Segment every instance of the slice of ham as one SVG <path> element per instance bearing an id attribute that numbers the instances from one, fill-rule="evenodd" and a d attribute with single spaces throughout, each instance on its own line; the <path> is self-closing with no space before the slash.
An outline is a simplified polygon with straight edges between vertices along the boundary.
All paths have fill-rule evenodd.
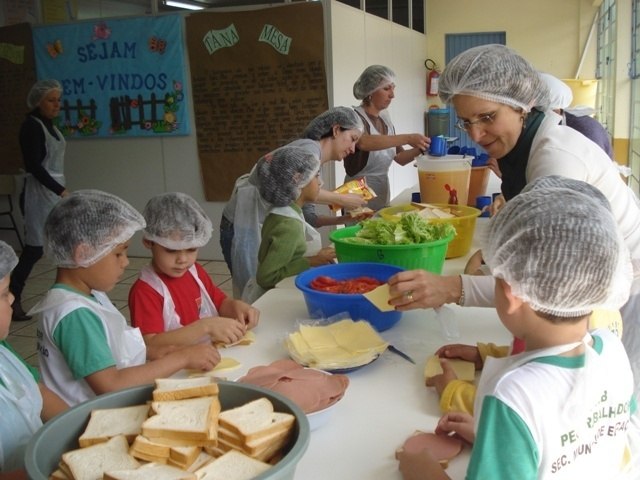
<path id="1" fill-rule="evenodd" d="M 462 440 L 454 437 L 434 434 L 420 431 L 417 431 L 407 439 L 401 448 L 396 451 L 396 456 L 401 451 L 405 451 L 408 453 L 418 453 L 426 449 L 430 452 L 433 457 L 441 463 L 445 464 L 461 452 L 463 445 Z"/>
<path id="2" fill-rule="evenodd" d="M 280 393 L 294 401 L 305 413 L 312 413 L 331 406 L 341 399 L 348 387 L 349 381 L 345 375 L 332 374 L 314 369 L 306 368 L 291 360 L 279 360 L 265 366 L 252 367 L 246 375 L 237 381 L 264 387 Z"/>

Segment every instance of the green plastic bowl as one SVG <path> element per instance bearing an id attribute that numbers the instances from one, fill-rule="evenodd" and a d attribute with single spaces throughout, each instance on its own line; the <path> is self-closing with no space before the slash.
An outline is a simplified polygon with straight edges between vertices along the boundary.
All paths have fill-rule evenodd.
<path id="1" fill-rule="evenodd" d="M 102 395 L 82 403 L 59 415 L 45 424 L 30 440 L 25 455 L 25 465 L 30 480 L 47 480 L 52 472 L 56 470 L 63 453 L 78 448 L 78 438 L 86 427 L 91 411 L 95 409 L 120 407 L 144 404 L 152 398 L 153 385 L 144 385 Z M 255 478 L 255 480 L 292 480 L 298 463 L 307 449 L 310 439 L 310 429 L 308 419 L 301 409 L 290 400 L 275 392 L 256 386 L 225 381 L 219 381 L 219 394 L 222 410 L 233 408 L 262 397 L 266 397 L 273 403 L 275 411 L 293 414 L 296 419 L 293 436 L 283 458 L 267 471 Z"/>
<path id="2" fill-rule="evenodd" d="M 453 235 L 443 239 L 432 242 L 420 244 L 396 245 L 369 245 L 355 244 L 345 241 L 346 238 L 354 237 L 361 227 L 358 225 L 334 230 L 329 237 L 334 244 L 339 263 L 360 262 L 384 263 L 401 267 L 407 270 L 414 269 L 422 269 L 437 274 L 441 274 L 447 252 L 448 245 L 454 239 Z"/>

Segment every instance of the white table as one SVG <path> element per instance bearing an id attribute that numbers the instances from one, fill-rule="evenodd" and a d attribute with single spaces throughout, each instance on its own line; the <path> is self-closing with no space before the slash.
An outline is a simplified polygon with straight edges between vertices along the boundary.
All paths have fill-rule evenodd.
<path id="1" fill-rule="evenodd" d="M 384 339 L 408 354 L 416 361 L 416 366 L 390 352 L 386 352 L 375 362 L 357 371 L 348 374 L 350 384 L 343 399 L 336 405 L 329 423 L 312 432 L 310 444 L 296 471 L 296 478 L 304 480 L 344 480 L 401 479 L 393 452 L 417 429 L 433 431 L 440 416 L 437 394 L 433 388 L 424 387 L 423 368 L 427 357 L 446 342 L 432 309 L 406 312 L 396 326 L 381 334 Z M 254 305 L 261 310 L 260 325 L 255 329 L 256 343 L 249 347 L 233 347 L 221 353 L 242 362 L 242 367 L 228 374 L 231 379 L 239 378 L 252 366 L 267 364 L 288 356 L 282 342 L 287 333 L 296 330 L 298 320 L 307 320 L 308 316 L 302 294 L 289 283 L 285 282 L 260 298 Z M 459 342 L 473 344 L 479 341 L 492 341 L 502 345 L 510 341 L 510 334 L 500 323 L 494 309 L 452 307 L 459 325 L 460 335 Z M 447 472 L 454 478 L 464 478 L 469 452 L 467 448 L 462 454 L 451 462 Z M 465 258 L 447 260 L 445 267 L 446 273 L 460 273 L 466 262 Z M 486 224 L 486 219 L 479 219 L 477 233 L 481 234 Z M 475 251 L 474 245 L 469 254 Z"/>

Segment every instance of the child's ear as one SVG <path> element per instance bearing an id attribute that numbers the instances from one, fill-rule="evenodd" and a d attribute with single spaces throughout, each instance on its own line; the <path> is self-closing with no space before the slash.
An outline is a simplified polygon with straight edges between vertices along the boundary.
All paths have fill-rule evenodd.
<path id="1" fill-rule="evenodd" d="M 153 242 L 147 239 L 143 238 L 142 241 L 143 245 L 148 249 L 151 249 L 153 244 Z"/>
<path id="2" fill-rule="evenodd" d="M 75 264 L 80 265 L 84 263 L 91 255 L 94 251 L 92 247 L 85 243 L 81 243 L 75 248 L 73 258 Z"/>
<path id="3" fill-rule="evenodd" d="M 511 287 L 506 281 L 499 282 L 500 287 L 498 287 L 503 289 L 504 295 L 507 301 L 507 313 L 511 314 L 518 310 L 524 304 L 523 300 L 513 294 Z"/>

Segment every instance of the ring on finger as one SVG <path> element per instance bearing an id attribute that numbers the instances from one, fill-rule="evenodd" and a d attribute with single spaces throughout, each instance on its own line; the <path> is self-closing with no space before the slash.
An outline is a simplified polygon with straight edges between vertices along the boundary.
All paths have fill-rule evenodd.
<path id="1" fill-rule="evenodd" d="M 410 290 L 405 293 L 405 295 L 406 297 L 409 302 L 413 302 L 413 292 L 414 291 Z"/>

